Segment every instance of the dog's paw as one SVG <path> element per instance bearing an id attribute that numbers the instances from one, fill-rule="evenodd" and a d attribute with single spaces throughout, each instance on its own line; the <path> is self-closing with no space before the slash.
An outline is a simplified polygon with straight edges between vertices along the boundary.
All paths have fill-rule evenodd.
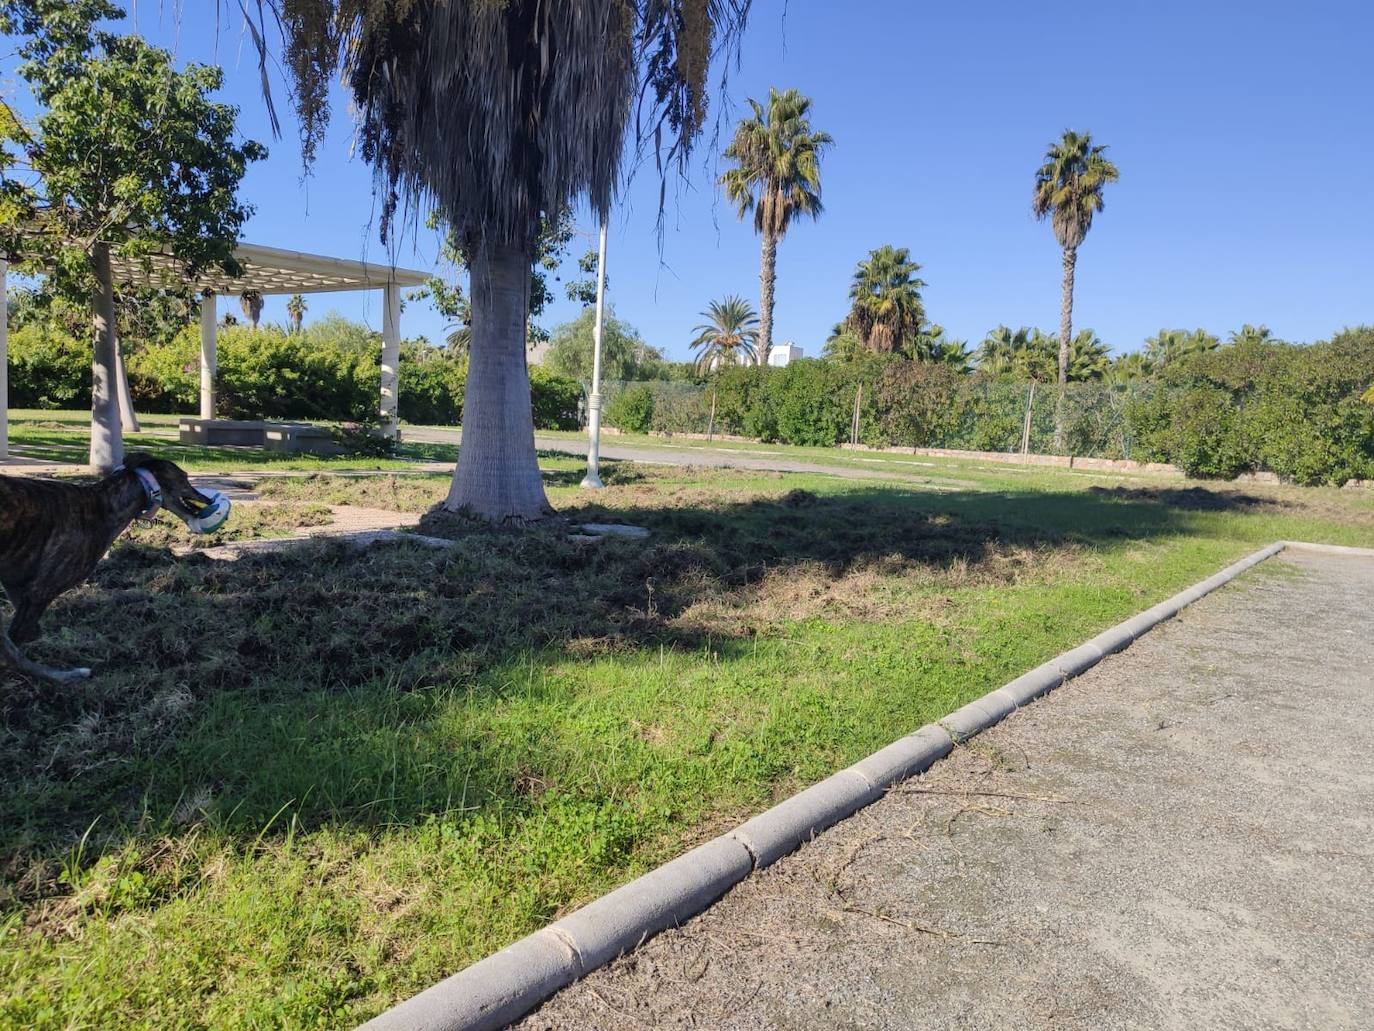
<path id="1" fill-rule="evenodd" d="M 60 683 L 72 683 L 90 678 L 92 674 L 92 669 L 84 667 L 80 667 L 61 672 L 57 675 Z"/>

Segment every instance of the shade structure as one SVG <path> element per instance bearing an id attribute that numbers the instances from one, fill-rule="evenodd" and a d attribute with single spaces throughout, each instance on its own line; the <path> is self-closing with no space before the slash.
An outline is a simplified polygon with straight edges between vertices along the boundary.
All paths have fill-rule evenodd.
<path id="1" fill-rule="evenodd" d="M 203 273 L 194 281 L 197 289 L 218 294 L 240 294 L 252 289 L 264 295 L 301 294 L 421 286 L 431 277 L 428 273 L 387 264 L 319 255 L 254 244 L 242 244 L 235 249 L 235 257 L 243 270 L 242 276 L 232 277 L 217 268 Z M 111 266 L 116 280 L 123 283 L 154 286 L 184 286 L 186 280 L 180 261 L 171 253 L 134 257 L 111 256 Z"/>
<path id="2" fill-rule="evenodd" d="M 383 367 L 379 410 L 383 431 L 394 437 L 397 431 L 400 288 L 422 286 L 432 277 L 430 273 L 379 262 L 334 257 L 254 244 L 240 244 L 234 254 L 243 274 L 233 277 L 218 269 L 207 270 L 190 284 L 201 294 L 201 416 L 212 419 L 215 411 L 216 343 L 216 296 L 236 296 L 252 290 L 264 295 L 308 294 L 364 290 L 383 291 Z M 111 269 L 115 282 L 132 285 L 184 289 L 188 282 L 183 263 L 170 252 L 133 257 L 111 254 Z M 0 462 L 8 459 L 7 333 L 5 305 L 0 305 Z M 0 292 L 4 286 L 5 263 L 0 261 Z"/>

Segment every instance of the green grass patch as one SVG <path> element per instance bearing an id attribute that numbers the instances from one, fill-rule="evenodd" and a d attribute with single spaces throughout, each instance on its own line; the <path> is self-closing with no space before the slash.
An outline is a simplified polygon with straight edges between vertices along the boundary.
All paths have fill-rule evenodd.
<path id="1" fill-rule="evenodd" d="M 418 462 L 456 462 L 457 445 L 401 442 L 396 458 L 371 458 L 282 454 L 246 446 L 211 447 L 180 444 L 177 438 L 178 416 L 150 415 L 140 417 L 142 432 L 123 435 L 126 451 L 150 451 L 177 463 L 189 471 L 264 470 L 294 471 L 407 469 Z M 89 452 L 89 413 L 17 410 L 10 413 L 9 431 L 10 449 L 12 456 L 53 463 L 86 464 Z"/>
<path id="2" fill-rule="evenodd" d="M 170 555 L 164 541 L 122 540 L 88 586 L 58 601 L 34 656 L 55 664 L 93 664 L 95 680 L 60 692 L 5 679 L 0 752 L 0 1026 L 15 1028 L 341 1026 L 352 1025 L 792 792 L 1278 537 L 1374 545 L 1374 506 L 1359 492 L 1221 488 L 977 472 L 975 488 L 935 491 L 911 484 L 606 463 L 604 493 L 579 492 L 580 462 L 545 457 L 550 499 L 568 521 L 623 521 L 651 528 L 651 541 L 572 542 L 561 523 L 519 533 L 490 531 L 431 515 L 426 528 L 457 538 L 447 553 L 390 544 L 361 552 L 324 541 L 228 563 Z M 359 504 L 422 512 L 445 495 L 447 477 L 324 477 L 264 480 L 270 505 Z"/>

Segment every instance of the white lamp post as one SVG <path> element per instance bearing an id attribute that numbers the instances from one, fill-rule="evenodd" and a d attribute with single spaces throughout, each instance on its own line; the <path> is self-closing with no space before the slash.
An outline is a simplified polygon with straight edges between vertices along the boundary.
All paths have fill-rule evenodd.
<path id="1" fill-rule="evenodd" d="M 600 227 L 597 278 L 596 309 L 594 331 L 593 371 L 590 393 L 588 399 L 589 437 L 588 467 L 586 475 L 580 484 L 583 488 L 599 489 L 604 486 L 599 475 L 599 451 L 602 399 L 600 394 L 604 308 L 605 271 L 607 242 L 607 224 L 604 218 Z"/>

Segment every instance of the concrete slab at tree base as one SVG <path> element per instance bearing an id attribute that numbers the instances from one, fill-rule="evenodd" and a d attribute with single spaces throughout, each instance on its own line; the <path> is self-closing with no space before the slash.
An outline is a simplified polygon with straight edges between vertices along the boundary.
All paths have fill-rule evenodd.
<path id="1" fill-rule="evenodd" d="M 364 1025 L 368 1031 L 490 1031 L 518 1018 L 561 988 L 661 931 L 704 910 L 753 871 L 769 865 L 832 825 L 881 797 L 886 788 L 933 765 L 961 742 L 1005 719 L 1009 714 L 1112 655 L 1198 599 L 1290 545 L 1277 541 L 1204 580 L 958 709 L 939 721 L 895 742 L 748 821 L 730 833 L 701 846 L 436 985 Z M 1374 556 L 1374 550 L 1313 546 L 1326 551 Z"/>

